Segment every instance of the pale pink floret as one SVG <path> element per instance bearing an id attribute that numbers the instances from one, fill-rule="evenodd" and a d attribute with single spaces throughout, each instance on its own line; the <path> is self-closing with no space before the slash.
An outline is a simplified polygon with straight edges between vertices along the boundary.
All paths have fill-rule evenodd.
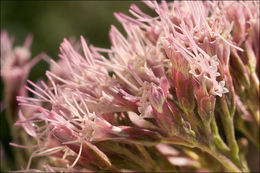
<path id="1" fill-rule="evenodd" d="M 39 144 L 41 146 L 47 149 L 48 146 L 42 146 L 41 136 L 47 137 L 50 132 L 64 145 L 76 143 L 80 143 L 80 151 L 84 142 L 89 141 L 94 142 L 112 139 L 118 139 L 125 138 L 128 134 L 121 131 L 126 130 L 125 126 L 122 130 L 120 128 L 112 125 L 101 117 L 103 113 L 127 110 L 133 108 L 133 112 L 135 110 L 133 100 L 125 99 L 128 94 L 121 88 L 119 83 L 117 84 L 113 82 L 113 78 L 109 77 L 108 71 L 96 63 L 88 49 L 83 38 L 82 39 L 82 45 L 87 59 L 85 59 L 79 54 L 75 52 L 69 43 L 65 40 L 61 47 L 62 54 L 60 56 L 66 63 L 68 69 L 66 78 L 62 78 L 51 72 L 45 72 L 50 81 L 50 88 L 42 81 L 40 82 L 41 86 L 39 86 L 30 81 L 27 82 L 35 87 L 35 91 L 28 87 L 25 88 L 33 93 L 38 97 L 33 99 L 34 98 L 19 97 L 17 98 L 21 106 L 26 106 L 39 109 L 37 114 L 28 121 L 24 121 L 22 114 L 18 123 L 23 125 L 31 136 L 35 137 Z M 79 152 L 78 156 L 70 167 L 74 167 L 80 157 L 81 152 Z M 51 107 L 47 109 L 39 105 L 40 102 L 48 104 Z M 38 127 L 35 123 L 45 121 L 45 125 Z M 46 131 L 38 130 L 40 129 L 46 129 Z M 104 83 L 103 87 L 100 83 Z M 54 64 L 58 67 L 60 65 Z M 84 70 L 86 67 L 88 71 Z M 113 85 L 106 85 L 109 83 Z M 65 128 L 67 130 L 61 130 Z"/>

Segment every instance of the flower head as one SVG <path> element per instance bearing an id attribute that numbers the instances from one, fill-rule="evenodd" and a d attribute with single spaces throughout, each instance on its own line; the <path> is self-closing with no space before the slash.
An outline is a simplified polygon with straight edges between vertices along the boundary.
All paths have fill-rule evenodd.
<path id="1" fill-rule="evenodd" d="M 110 49 L 99 48 L 87 44 L 84 38 L 80 37 L 81 45 L 79 50 L 73 47 L 65 38 L 60 47 L 59 62 L 51 61 L 51 70 L 46 72 L 48 82 L 39 81 L 39 86 L 28 80 L 28 82 L 36 89 L 26 88 L 37 96 L 36 98 L 24 97 L 17 98 L 21 105 L 36 109 L 35 113 L 26 119 L 20 111 L 20 120 L 16 124 L 22 124 L 27 133 L 38 141 L 38 149 L 32 157 L 45 155 L 62 160 L 62 166 L 73 170 L 90 169 L 94 171 L 103 170 L 116 171 L 127 168 L 118 162 L 122 156 L 116 152 L 120 149 L 129 161 L 129 165 L 135 165 L 137 170 L 145 169 L 144 164 L 131 154 L 127 148 L 131 148 L 136 154 L 150 160 L 145 149 L 139 146 L 154 146 L 163 141 L 175 141 L 182 145 L 194 145 L 200 142 L 207 147 L 212 145 L 210 124 L 213 120 L 214 112 L 225 112 L 230 116 L 223 101 L 227 96 L 231 98 L 227 106 L 234 107 L 235 90 L 233 86 L 233 79 L 229 67 L 233 64 L 240 64 L 239 72 L 248 69 L 241 62 L 241 53 L 243 49 L 239 47 L 243 41 L 245 33 L 245 22 L 246 14 L 240 21 L 232 18 L 234 12 L 236 18 L 238 13 L 234 11 L 227 12 L 228 5 L 224 3 L 208 2 L 178 2 L 167 3 L 163 0 L 160 5 L 155 1 L 145 1 L 145 4 L 158 14 L 155 18 L 144 13 L 135 5 L 131 5 L 130 12 L 134 18 L 121 13 L 114 13 L 115 17 L 123 26 L 126 32 L 126 37 L 118 31 L 115 26 L 111 26 L 109 34 L 111 45 Z M 162 155 L 161 149 L 164 145 L 148 149 Z M 248 8 L 254 8 L 249 5 L 244 7 L 240 2 L 237 9 L 244 11 Z M 254 49 L 248 41 L 247 53 L 252 53 Z M 223 106 L 216 111 L 215 107 L 216 100 Z M 233 71 L 235 75 L 245 76 L 241 81 L 245 81 L 249 77 Z M 17 52 L 27 58 L 28 54 L 18 49 Z M 253 22 L 251 21 L 253 32 L 258 32 Z M 166 159 L 169 164 L 174 161 L 174 157 Z M 233 25 L 236 32 L 231 33 Z M 5 49 L 9 49 L 11 40 Z M 231 53 L 233 57 L 230 61 Z M 191 160 L 183 159 L 188 162 Z M 149 170 L 153 170 L 152 166 Z"/>

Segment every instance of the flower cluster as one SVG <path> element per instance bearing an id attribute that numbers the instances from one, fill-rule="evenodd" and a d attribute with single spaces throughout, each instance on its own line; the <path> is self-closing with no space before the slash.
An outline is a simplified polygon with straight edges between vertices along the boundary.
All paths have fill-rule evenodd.
<path id="1" fill-rule="evenodd" d="M 48 171 L 100 171 L 104 170 L 121 172 L 128 171 L 189 171 L 206 169 L 213 171 L 248 171 L 246 161 L 242 159 L 234 133 L 233 117 L 237 115 L 236 128 L 248 135 L 249 140 L 255 139 L 254 132 L 246 128 L 246 123 L 250 123 L 255 129 L 259 129 L 259 87 L 259 20 L 259 2 L 192 2 L 181 1 L 167 2 L 163 1 L 159 4 L 155 1 L 143 1 L 147 6 L 156 12 L 156 16 L 151 16 L 142 12 L 136 5 L 131 5 L 129 12 L 133 17 L 120 13 L 114 13 L 115 17 L 123 26 L 126 36 L 121 33 L 112 25 L 109 35 L 111 42 L 111 49 L 100 48 L 88 45 L 83 37 L 80 38 L 81 46 L 79 50 L 65 38 L 60 47 L 60 58 L 57 62 L 50 60 L 51 69 L 45 73 L 49 81 L 38 81 L 37 85 L 29 80 L 26 89 L 35 94 L 34 98 L 21 95 L 16 98 L 22 108 L 28 107 L 35 110 L 33 114 L 29 116 L 20 110 L 17 125 L 22 125 L 25 131 L 37 142 L 36 149 L 31 156 L 25 170 L 32 171 L 31 166 L 32 158 L 40 156 L 47 156 L 49 164 L 43 164 L 43 168 Z M 218 127 L 221 123 L 224 128 L 225 140 L 221 137 Z M 23 52 L 24 58 L 20 61 L 26 61 L 27 55 L 25 49 L 20 49 L 14 52 Z M 11 43 L 7 42 L 2 50 L 9 50 Z M 217 166 L 213 169 L 210 163 L 204 164 L 209 159 Z M 0 40 L 5 39 L 5 32 Z M 204 152 L 209 154 L 199 157 Z M 9 51 L 1 51 L 4 55 Z M 216 121 L 217 116 L 222 122 Z"/>

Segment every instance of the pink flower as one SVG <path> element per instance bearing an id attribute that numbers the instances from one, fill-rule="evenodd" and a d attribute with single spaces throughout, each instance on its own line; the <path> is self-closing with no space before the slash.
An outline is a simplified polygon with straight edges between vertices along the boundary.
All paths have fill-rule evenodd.
<path id="1" fill-rule="evenodd" d="M 244 5 L 238 2 L 228 11 L 229 3 L 205 2 L 179 2 L 167 3 L 163 1 L 160 5 L 155 1 L 145 1 L 145 4 L 157 13 L 157 17 L 152 17 L 144 13 L 136 6 L 132 5 L 130 11 L 134 18 L 121 13 L 114 13 L 115 17 L 123 26 L 127 35 L 123 36 L 113 25 L 109 33 L 112 48 L 106 49 L 87 45 L 85 39 L 81 37 L 81 48 L 73 46 L 65 38 L 60 47 L 60 59 L 56 62 L 51 60 L 51 70 L 46 72 L 48 83 L 41 81 L 37 85 L 30 81 L 27 82 L 35 88 L 26 87 L 26 89 L 35 94 L 37 98 L 23 97 L 18 97 L 19 105 L 38 109 L 33 115 L 27 118 L 20 111 L 20 120 L 16 124 L 21 124 L 29 135 L 35 138 L 39 146 L 35 153 L 32 157 L 45 155 L 56 158 L 62 162 L 64 168 L 66 163 L 69 170 L 88 168 L 95 171 L 102 170 L 119 171 L 114 166 L 122 167 L 117 161 L 120 154 L 114 155 L 115 150 L 105 145 L 121 148 L 130 159 L 135 160 L 133 155 L 129 154 L 127 147 L 146 146 L 154 146 L 168 138 L 178 137 L 181 142 L 192 144 L 203 141 L 206 146 L 211 146 L 210 140 L 204 137 L 211 134 L 210 124 L 216 111 L 214 103 L 227 99 L 227 107 L 234 111 L 236 93 L 238 88 L 234 81 L 240 86 L 240 82 L 247 87 L 249 77 L 241 72 L 247 72 L 248 67 L 242 63 L 244 47 L 240 48 L 246 33 L 246 24 L 248 16 L 259 17 L 258 12 L 246 15 L 246 8 L 251 9 L 252 5 Z M 176 158 L 172 157 L 165 160 L 180 166 L 188 165 L 199 166 L 190 159 L 181 157 L 176 162 Z M 251 35 L 246 42 L 246 52 L 251 55 L 255 55 L 256 45 L 255 39 Z M 253 33 L 258 33 L 259 29 L 255 25 L 257 21 L 250 21 L 251 28 Z M 235 10 L 236 6 L 245 15 L 238 21 L 238 14 Z M 155 152 L 159 152 L 166 145 L 159 145 Z M 144 156 L 149 160 L 145 151 L 137 147 Z M 9 50 L 11 41 L 9 40 L 5 50 Z M 234 79 L 234 75 L 239 75 L 238 82 Z M 232 70 L 233 66 L 237 67 L 238 73 Z M 19 55 L 28 56 L 20 50 Z M 246 108 L 238 112 L 246 112 Z"/>
<path id="2" fill-rule="evenodd" d="M 3 30 L 2 32 L 1 30 L 1 75 L 3 79 L 5 86 L 5 90 L 6 102 L 8 103 L 16 97 L 17 95 L 26 96 L 26 92 L 23 87 L 26 79 L 31 69 L 43 56 L 43 54 L 38 55 L 38 56 L 30 61 L 31 53 L 30 48 L 32 41 L 32 36 L 28 35 L 26 39 L 23 46 L 21 47 L 13 47 L 14 38 L 13 37 L 9 37 L 7 31 Z"/>

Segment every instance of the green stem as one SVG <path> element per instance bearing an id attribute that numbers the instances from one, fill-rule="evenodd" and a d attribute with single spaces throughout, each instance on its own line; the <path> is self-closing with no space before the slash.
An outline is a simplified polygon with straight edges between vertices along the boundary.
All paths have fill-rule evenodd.
<path id="1" fill-rule="evenodd" d="M 257 124 L 259 128 L 260 124 L 260 119 L 259 114 L 259 110 L 255 111 L 253 112 L 255 113 L 253 113 L 256 120 L 256 121 Z"/>
<path id="2" fill-rule="evenodd" d="M 240 117 L 237 121 L 237 126 L 236 126 L 238 129 L 239 130 L 255 145 L 258 149 L 259 151 L 260 147 L 259 140 L 258 140 L 259 135 L 258 133 L 260 132 L 257 132 L 257 137 L 256 139 L 253 135 L 252 137 L 252 133 L 250 133 L 246 127 L 242 119 Z"/>
<path id="3" fill-rule="evenodd" d="M 190 143 L 186 141 L 181 139 L 181 138 L 174 137 L 172 138 L 166 138 L 162 139 L 162 143 L 168 144 L 172 144 L 184 146 L 191 148 L 194 148 L 194 146 Z"/>
<path id="4" fill-rule="evenodd" d="M 211 123 L 212 137 L 215 144 L 218 148 L 219 149 L 225 154 L 227 155 L 230 151 L 229 147 L 226 144 L 220 136 L 219 133 L 215 118 L 213 115 Z"/>
<path id="5" fill-rule="evenodd" d="M 203 127 L 202 122 L 198 119 L 194 113 L 195 112 L 185 112 L 185 113 L 187 116 L 187 118 L 191 126 L 193 131 L 196 132 L 197 136 L 199 134 L 198 127 Z"/>
<path id="6" fill-rule="evenodd" d="M 221 106 L 223 111 L 224 112 L 220 113 L 221 119 L 223 124 L 226 137 L 228 145 L 230 149 L 230 155 L 228 155 L 231 160 L 240 168 L 244 170 L 242 171 L 248 171 L 243 165 L 240 158 L 239 157 L 239 149 L 235 136 L 234 124 L 233 119 L 234 115 L 231 115 L 228 108 L 225 98 L 225 95 L 220 98 L 220 100 Z"/>
<path id="7" fill-rule="evenodd" d="M 239 148 L 235 138 L 234 125 L 233 120 L 233 116 L 230 115 L 229 110 L 227 104 L 225 100 L 225 98 L 224 96 L 220 98 L 221 105 L 223 112 L 224 113 L 220 113 L 221 118 L 222 122 L 224 125 L 224 129 L 226 137 L 231 154 L 234 160 L 236 160 L 240 157 L 238 155 L 239 151 Z"/>
<path id="8" fill-rule="evenodd" d="M 210 122 L 204 122 L 205 130 L 205 131 L 207 138 L 211 138 L 212 131 L 211 130 L 210 126 Z"/>
<path id="9" fill-rule="evenodd" d="M 225 167 L 228 172 L 242 172 L 234 163 L 225 156 L 216 150 L 211 148 L 210 150 L 208 147 L 201 145 L 196 146 L 201 149 L 201 150 L 206 152 L 212 156 L 217 160 Z"/>
<path id="10" fill-rule="evenodd" d="M 7 106 L 6 115 L 9 126 L 10 133 L 14 142 L 18 142 L 22 139 L 19 136 L 19 131 L 14 128 L 13 125 L 15 122 L 14 118 L 17 114 L 16 108 L 12 106 L 13 104 L 9 102 Z M 25 158 L 24 154 L 23 153 L 24 151 L 20 149 L 15 147 L 11 147 L 13 153 L 15 158 L 15 164 L 17 167 L 18 168 L 26 165 Z"/>
<path id="11" fill-rule="evenodd" d="M 201 149 L 201 150 L 206 152 L 212 156 L 217 160 L 225 167 L 227 171 L 232 172 L 242 172 L 233 162 L 221 153 L 217 151 L 214 147 L 209 148 L 209 147 L 199 143 L 196 141 L 191 141 L 187 142 L 179 140 L 180 139 L 175 140 L 172 138 L 170 139 L 163 139 L 162 142 L 164 143 L 171 144 L 180 145 L 192 148 L 196 147 L 197 148 Z"/>
<path id="12" fill-rule="evenodd" d="M 141 154 L 143 155 L 146 161 L 148 161 L 148 162 L 152 167 L 152 171 L 156 171 L 154 172 L 160 171 L 156 169 L 157 167 L 157 166 L 155 162 L 151 157 L 149 153 L 148 153 L 144 147 L 145 146 L 137 145 L 136 145 Z"/>
<path id="13" fill-rule="evenodd" d="M 136 163 L 138 165 L 145 169 L 147 168 L 147 166 L 141 158 L 134 154 L 124 147 L 122 147 L 118 145 L 118 150 L 115 150 L 115 152 L 118 152 L 119 151 L 126 156 Z"/>
<path id="14" fill-rule="evenodd" d="M 253 81 L 254 89 L 256 89 L 256 93 L 259 97 L 259 80 L 256 73 L 255 72 L 251 74 L 251 77 Z"/>

